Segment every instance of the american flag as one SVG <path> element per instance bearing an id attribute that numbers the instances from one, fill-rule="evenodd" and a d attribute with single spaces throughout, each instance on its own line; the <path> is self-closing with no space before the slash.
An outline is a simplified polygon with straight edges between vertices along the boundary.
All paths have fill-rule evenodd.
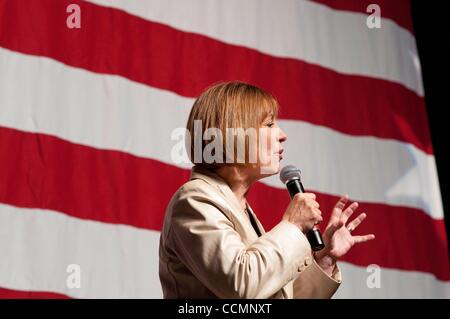
<path id="1" fill-rule="evenodd" d="M 375 233 L 376 240 L 353 248 L 339 263 L 344 277 L 336 298 L 450 297 L 450 270 L 442 203 L 426 113 L 420 67 L 408 0 L 322 0 L 245 0 L 0 0 L 0 297 L 109 298 L 162 298 L 158 274 L 158 253 L 159 233 L 167 204 L 174 191 L 190 177 L 190 164 L 175 162 L 171 153 L 176 142 L 172 134 L 176 128 L 184 128 L 194 99 L 207 87 L 219 81 L 240 80 L 256 85 L 272 93 L 281 103 L 279 124 L 287 134 L 284 160 L 301 167 L 305 188 L 316 193 L 326 220 L 340 195 L 348 193 L 369 217 L 354 233 Z M 248 199 L 267 230 L 278 223 L 289 201 L 289 196 L 276 175 L 255 184 Z M 381 26 L 370 28 L 371 14 L 367 9 L 373 1 L 381 10 Z"/>

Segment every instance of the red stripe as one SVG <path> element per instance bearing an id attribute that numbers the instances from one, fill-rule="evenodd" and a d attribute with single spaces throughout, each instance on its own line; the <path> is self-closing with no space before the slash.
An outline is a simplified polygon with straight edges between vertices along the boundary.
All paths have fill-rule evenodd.
<path id="1" fill-rule="evenodd" d="M 71 299 L 68 296 L 61 294 L 49 292 L 34 291 L 30 291 L 14 290 L 3 288 L 0 287 L 0 299 Z"/>
<path id="2" fill-rule="evenodd" d="M 339 10 L 351 11 L 368 15 L 367 8 L 370 4 L 378 4 L 380 7 L 382 19 L 387 18 L 392 20 L 402 27 L 405 28 L 413 33 L 413 25 L 411 15 L 410 1 L 408 0 L 334 0 L 314 0 L 314 2 L 320 3 L 328 6 L 334 9 Z"/>
<path id="3" fill-rule="evenodd" d="M 0 0 L 0 19 L 1 23 L 0 46 L 24 53 L 50 57 L 69 65 L 101 73 L 116 74 L 154 87 L 172 91 L 184 96 L 195 97 L 207 86 L 216 81 L 238 79 L 253 83 L 270 91 L 278 98 L 282 106 L 281 117 L 287 119 L 297 119 L 332 128 L 348 134 L 375 136 L 409 142 L 432 155 L 432 148 L 423 98 L 399 84 L 369 77 L 344 75 L 319 66 L 288 58 L 277 58 L 248 48 L 226 44 L 204 36 L 181 31 L 136 17 L 119 10 L 76 1 L 28 0 L 6 1 Z M 65 8 L 68 3 L 80 3 L 82 12 L 82 29 L 72 30 L 65 27 Z"/>
<path id="4" fill-rule="evenodd" d="M 117 224 L 125 224 L 147 229 L 160 230 L 166 205 L 181 182 L 189 178 L 189 172 L 149 159 L 141 158 L 117 151 L 96 150 L 90 147 L 70 143 L 49 135 L 27 133 L 7 128 L 0 127 L 0 202 L 22 207 L 47 209 L 54 210 L 79 218 Z"/>
<path id="5" fill-rule="evenodd" d="M 152 160 L 138 157 L 118 151 L 100 150 L 71 143 L 49 135 L 28 133 L 6 128 L 0 128 L 0 202 L 16 206 L 54 210 L 74 217 L 116 224 L 124 224 L 160 231 L 165 210 L 170 198 L 179 186 L 188 179 L 191 172 Z M 447 252 L 447 244 L 443 220 L 434 220 L 418 209 L 380 204 L 360 203 L 369 216 L 366 223 L 360 227 L 359 232 L 374 232 L 377 237 L 375 241 L 355 249 L 344 259 L 358 265 L 378 264 L 383 267 L 429 272 L 444 280 L 450 280 L 450 270 Z M 278 222 L 288 203 L 287 192 L 257 183 L 252 191 L 251 196 L 252 206 L 268 229 Z M 320 201 L 325 213 L 338 198 L 320 193 Z"/>

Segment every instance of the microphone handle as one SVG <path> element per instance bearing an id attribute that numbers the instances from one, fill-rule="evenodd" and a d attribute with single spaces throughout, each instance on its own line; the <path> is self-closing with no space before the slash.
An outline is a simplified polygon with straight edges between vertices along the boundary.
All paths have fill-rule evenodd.
<path id="1" fill-rule="evenodd" d="M 324 248 L 325 246 L 319 229 L 315 227 L 313 227 L 306 235 L 307 238 L 310 244 L 313 251 L 318 251 Z M 292 199 L 297 193 L 304 193 L 305 191 L 303 186 L 300 180 L 298 179 L 294 179 L 286 183 L 289 193 Z"/>

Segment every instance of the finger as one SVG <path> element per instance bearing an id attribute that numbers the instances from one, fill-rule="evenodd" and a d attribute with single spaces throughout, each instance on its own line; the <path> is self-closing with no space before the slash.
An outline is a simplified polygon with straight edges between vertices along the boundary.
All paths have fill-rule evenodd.
<path id="1" fill-rule="evenodd" d="M 341 220 L 339 220 L 332 222 L 330 221 L 328 226 L 327 227 L 327 231 L 329 235 L 329 237 L 332 237 L 337 230 L 341 228 L 344 224 Z"/>
<path id="2" fill-rule="evenodd" d="M 360 215 L 347 225 L 347 228 L 353 230 L 355 230 L 367 216 L 365 213 L 361 213 Z"/>
<path id="3" fill-rule="evenodd" d="M 319 223 L 323 221 L 323 219 L 321 211 L 319 209 L 315 209 L 314 211 L 315 215 L 315 221 Z"/>
<path id="4" fill-rule="evenodd" d="M 308 199 L 308 204 L 309 202 L 311 206 L 315 208 L 319 208 L 320 207 L 319 203 L 314 200 L 310 199 L 309 201 Z"/>
<path id="5" fill-rule="evenodd" d="M 369 241 L 375 239 L 375 235 L 373 234 L 368 234 L 370 235 L 358 236 L 353 236 L 354 241 L 355 245 L 357 243 L 361 243 Z"/>
<path id="6" fill-rule="evenodd" d="M 346 194 L 347 195 L 343 195 L 338 201 L 333 208 L 338 209 L 342 210 L 345 206 L 349 198 L 350 197 Z"/>
<path id="7" fill-rule="evenodd" d="M 359 205 L 357 202 L 353 202 L 352 204 L 345 209 L 341 215 L 341 219 L 344 223 L 345 224 L 351 215 L 352 215 Z"/>
<path id="8" fill-rule="evenodd" d="M 335 205 L 332 212 L 331 219 L 336 219 L 340 218 L 342 211 L 344 208 L 348 200 L 349 196 L 347 194 L 343 196 L 342 196 Z"/>
<path id="9" fill-rule="evenodd" d="M 303 193 L 305 196 L 310 198 L 314 200 L 316 199 L 316 195 L 313 193 Z"/>

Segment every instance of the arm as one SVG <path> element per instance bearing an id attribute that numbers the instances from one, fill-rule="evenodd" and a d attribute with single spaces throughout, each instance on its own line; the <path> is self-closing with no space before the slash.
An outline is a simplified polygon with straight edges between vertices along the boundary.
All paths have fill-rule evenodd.
<path id="1" fill-rule="evenodd" d="M 324 271 L 321 266 L 320 267 L 314 259 L 311 265 L 305 268 L 305 270 L 294 282 L 293 288 L 294 290 L 294 298 L 310 298 L 323 299 L 332 297 L 340 285 L 341 281 L 341 273 L 337 265 L 333 269 L 331 276 Z"/>
<path id="2" fill-rule="evenodd" d="M 307 258 L 311 259 L 311 253 L 310 246 L 304 234 L 294 225 L 286 221 L 282 221 L 271 230 L 249 246 L 243 243 L 239 234 L 235 231 L 233 223 L 227 218 L 223 212 L 226 208 L 217 203 L 211 202 L 210 196 L 196 193 L 196 196 L 180 197 L 173 206 L 171 225 L 169 233 L 171 247 L 180 259 L 201 282 L 216 295 L 221 298 L 268 298 L 277 292 L 288 283 L 296 278 Z"/>

